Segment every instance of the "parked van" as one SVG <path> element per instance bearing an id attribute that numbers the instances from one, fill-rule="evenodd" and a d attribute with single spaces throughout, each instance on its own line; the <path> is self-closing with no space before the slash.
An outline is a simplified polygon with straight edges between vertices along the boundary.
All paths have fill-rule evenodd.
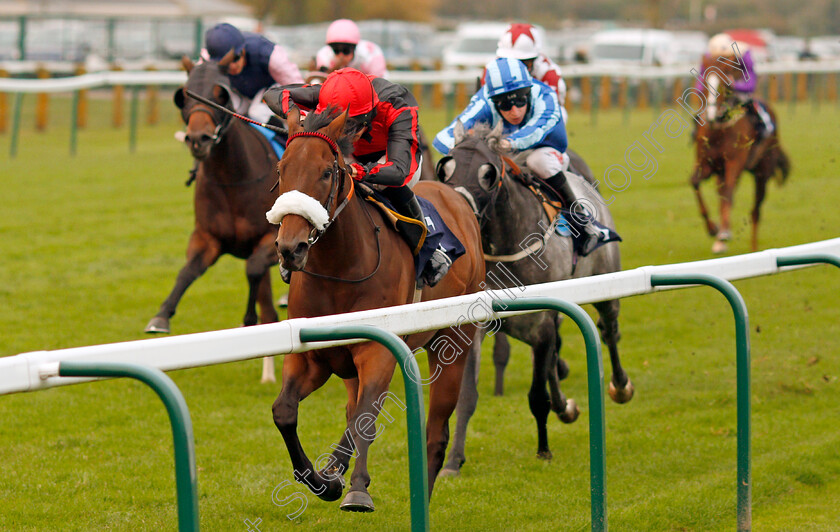
<path id="1" fill-rule="evenodd" d="M 507 23 L 464 23 L 458 26 L 454 42 L 443 50 L 443 68 L 480 68 L 495 57 L 498 41 L 508 27 Z"/>
<path id="2" fill-rule="evenodd" d="M 664 30 L 646 29 L 615 29 L 602 31 L 593 35 L 590 51 L 590 62 L 600 64 L 632 65 L 647 66 L 671 64 L 677 59 L 674 54 L 675 46 L 675 40 L 672 33 Z"/>

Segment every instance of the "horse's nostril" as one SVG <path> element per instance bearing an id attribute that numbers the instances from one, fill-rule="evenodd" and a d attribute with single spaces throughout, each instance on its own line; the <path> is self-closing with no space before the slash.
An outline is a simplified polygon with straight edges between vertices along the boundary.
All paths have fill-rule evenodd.
<path id="1" fill-rule="evenodd" d="M 305 242 L 301 242 L 296 246 L 295 251 L 295 255 L 299 256 L 304 254 L 308 251 L 309 245 L 309 244 Z"/>

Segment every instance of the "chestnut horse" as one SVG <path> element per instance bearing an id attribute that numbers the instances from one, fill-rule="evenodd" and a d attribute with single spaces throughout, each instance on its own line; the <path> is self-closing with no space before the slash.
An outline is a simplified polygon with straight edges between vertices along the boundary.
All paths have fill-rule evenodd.
<path id="1" fill-rule="evenodd" d="M 270 208 L 278 194 L 270 190 L 274 182 L 272 178 L 278 158 L 264 135 L 244 122 L 187 96 L 183 87 L 175 91 L 174 102 L 179 107 L 186 126 L 185 141 L 196 161 L 194 202 L 195 226 L 188 243 L 186 263 L 179 272 L 173 289 L 145 330 L 150 333 L 170 333 L 170 321 L 181 298 L 189 286 L 225 253 L 245 260 L 249 292 L 243 326 L 258 324 L 256 304 L 260 306 L 259 323 L 272 323 L 279 319 L 273 303 L 270 276 L 271 266 L 279 262 L 273 244 L 276 228 L 265 219 L 264 212 Z M 186 57 L 183 64 L 188 73 L 186 89 L 231 110 L 233 96 L 225 68 L 233 57 L 232 52 L 218 62 L 206 61 L 195 65 Z M 275 380 L 272 358 L 264 358 L 262 382 Z"/>
<path id="2" fill-rule="evenodd" d="M 701 123 L 696 133 L 696 162 L 690 181 L 695 193 L 708 234 L 716 238 L 711 250 L 715 253 L 725 253 L 728 248 L 727 241 L 731 239 L 730 221 L 734 192 L 741 173 L 746 170 L 753 174 L 755 181 L 755 198 L 751 218 L 752 231 L 751 246 L 753 251 L 758 251 L 758 227 L 761 206 L 765 197 L 767 183 L 778 171 L 781 175 L 781 184 L 786 180 L 790 171 L 790 163 L 779 142 L 778 127 L 766 138 L 759 140 L 757 130 L 734 91 L 729 87 L 740 74 L 731 61 L 719 61 L 707 55 L 704 59 L 705 83 L 707 89 L 705 115 L 700 117 Z M 700 190 L 700 184 L 713 175 L 717 176 L 717 189 L 720 200 L 720 227 L 711 220 Z M 775 116 L 768 106 L 767 111 L 775 121 Z"/>
<path id="3" fill-rule="evenodd" d="M 280 197 L 269 215 L 273 221 L 282 223 L 277 233 L 276 245 L 283 267 L 291 271 L 288 313 L 290 318 L 322 316 L 411 303 L 415 293 L 415 268 L 412 254 L 402 237 L 392 229 L 380 211 L 354 193 L 354 182 L 345 170 L 344 155 L 351 149 L 354 138 L 344 132 L 346 113 L 310 113 L 302 126 L 298 109 L 293 107 L 288 116 L 290 140 L 278 167 Z M 368 342 L 287 355 L 282 366 L 282 390 L 273 405 L 273 418 L 284 439 L 297 478 L 305 478 L 311 490 L 324 500 L 337 500 L 343 491 L 343 475 L 349 464 L 351 447 L 358 451 L 348 493 L 340 506 L 344 510 L 371 511 L 375 508 L 367 489 L 371 479 L 367 467 L 369 440 L 359 432 L 357 420 L 374 419 L 394 373 L 396 361 L 386 347 Z M 457 403 L 466 353 L 477 347 L 475 324 L 409 335 L 406 340 L 411 349 L 426 345 L 431 375 L 438 375 L 430 385 L 427 442 L 429 494 L 441 468 L 449 436 L 448 421 Z M 446 276 L 435 287 L 422 289 L 422 301 L 479 292 L 484 279 L 484 263 L 478 224 L 466 200 L 451 188 L 437 182 L 421 182 L 413 190 L 434 204 L 448 226 L 466 248 L 466 253 L 455 261 Z M 299 402 L 323 385 L 333 373 L 343 379 L 348 393 L 347 428 L 326 467 L 316 473 L 297 436 Z M 447 345 L 463 356 L 452 357 Z"/>

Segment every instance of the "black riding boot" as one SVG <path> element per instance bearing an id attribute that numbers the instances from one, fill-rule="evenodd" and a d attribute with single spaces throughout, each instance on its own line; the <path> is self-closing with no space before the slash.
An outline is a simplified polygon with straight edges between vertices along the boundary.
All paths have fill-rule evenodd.
<path id="1" fill-rule="evenodd" d="M 561 200 L 570 211 L 569 221 L 580 235 L 582 242 L 578 249 L 581 256 L 585 256 L 597 247 L 602 234 L 595 225 L 591 222 L 595 220 L 594 213 L 590 213 L 578 200 L 570 185 L 564 172 L 561 171 L 545 180 L 560 196 Z"/>
<path id="2" fill-rule="evenodd" d="M 281 146 L 285 147 L 288 139 L 288 132 L 274 132 L 274 140 Z M 275 115 L 270 117 L 267 123 L 268 125 L 284 129 L 286 129 L 286 124 L 277 116 Z"/>
<path id="3" fill-rule="evenodd" d="M 418 254 L 426 235 L 426 227 L 422 210 L 414 193 L 407 187 L 400 187 L 396 189 L 386 189 L 398 213 L 408 218 L 419 221 L 422 225 L 401 221 L 396 222 L 397 227 L 405 237 L 414 255 Z M 448 271 L 452 262 L 442 249 L 436 249 L 426 265 L 422 276 L 428 286 L 434 286 L 443 278 Z"/>

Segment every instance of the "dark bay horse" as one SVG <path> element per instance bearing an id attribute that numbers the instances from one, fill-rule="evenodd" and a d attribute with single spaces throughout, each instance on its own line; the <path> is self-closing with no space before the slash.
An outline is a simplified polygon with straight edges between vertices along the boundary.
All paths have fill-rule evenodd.
<path id="1" fill-rule="evenodd" d="M 442 180 L 469 198 L 481 226 L 483 247 L 485 251 L 488 288 L 515 288 L 516 284 L 525 285 L 603 274 L 621 270 L 618 243 L 606 244 L 574 263 L 571 238 L 558 236 L 554 231 L 554 224 L 543 208 L 541 200 L 517 176 L 520 167 L 498 145 L 502 130 L 479 127 L 467 134 L 458 122 L 455 128 L 455 144 L 449 155 L 438 162 L 438 172 Z M 546 426 L 549 412 L 553 410 L 564 423 L 571 423 L 578 418 L 578 408 L 572 399 L 567 400 L 558 386 L 569 370 L 559 355 L 561 340 L 558 330 L 561 319 L 557 312 L 544 312 L 505 318 L 500 330 L 530 345 L 533 353 L 532 383 L 528 396 L 530 409 L 536 420 L 538 437 L 537 457 L 551 459 Z M 619 338 L 619 299 L 594 304 L 600 316 L 598 323 L 602 339 L 608 346 L 613 372 L 610 384 L 610 397 L 622 404 L 632 399 L 634 388 L 620 362 L 617 345 Z M 464 449 L 467 424 L 477 404 L 477 356 L 467 361 L 458 408 L 456 431 L 444 474 L 457 474 L 465 460 Z M 587 208 L 596 210 L 596 219 L 606 226 L 614 227 L 611 214 L 595 189 L 586 184 L 583 177 L 568 172 L 568 179 L 578 197 L 587 201 Z M 500 262 L 512 276 L 499 271 Z M 532 241 L 540 245 L 533 248 L 527 244 Z M 541 245 L 533 236 L 540 235 Z M 516 158 L 527 156 L 528 151 Z"/>
<path id="2" fill-rule="evenodd" d="M 186 142 L 196 162 L 194 202 L 195 226 L 188 243 L 186 263 L 179 272 L 173 289 L 145 330 L 150 333 L 170 333 L 170 321 L 181 298 L 189 286 L 225 253 L 245 260 L 249 292 L 243 326 L 258 324 L 256 307 L 259 303 L 259 323 L 274 323 L 279 319 L 272 298 L 270 270 L 278 261 L 273 244 L 277 227 L 269 224 L 264 215 L 278 195 L 271 191 L 274 172 L 278 159 L 265 136 L 246 123 L 187 96 L 182 86 L 174 95 L 175 104 L 180 108 L 186 127 Z M 234 55 L 230 54 L 218 62 L 207 61 L 196 64 L 184 57 L 183 64 L 188 73 L 187 89 L 222 106 L 232 108 L 233 96 L 225 69 Z M 264 358 L 262 382 L 275 380 L 272 358 Z"/>
<path id="3" fill-rule="evenodd" d="M 740 175 L 746 170 L 753 174 L 755 182 L 755 196 L 751 219 L 751 246 L 753 251 L 758 251 L 758 228 L 761 206 L 765 196 L 768 181 L 778 172 L 781 177 L 780 182 L 784 183 L 790 173 L 790 161 L 781 146 L 777 127 L 770 135 L 763 139 L 759 139 L 757 130 L 736 94 L 730 87 L 736 78 L 742 75 L 733 65 L 732 61 L 720 61 L 707 55 L 704 60 L 707 93 L 705 115 L 696 133 L 696 162 L 690 179 L 708 234 L 716 239 L 711 249 L 715 253 L 725 253 L 728 248 L 727 241 L 731 239 L 731 212 L 734 194 Z M 720 225 L 715 224 L 710 217 L 700 189 L 701 183 L 713 175 L 717 177 L 717 191 L 720 201 Z M 775 115 L 768 105 L 767 110 L 775 123 Z"/>
<path id="4" fill-rule="evenodd" d="M 321 316 L 411 303 L 415 293 L 415 271 L 412 254 L 402 237 L 392 230 L 382 214 L 354 193 L 354 182 L 345 170 L 344 153 L 351 151 L 354 134 L 344 132 L 346 114 L 310 113 L 302 126 L 298 109 L 293 107 L 288 116 L 290 140 L 278 167 L 280 197 L 268 215 L 273 222 L 282 223 L 277 233 L 276 246 L 284 268 L 291 272 L 288 313 L 290 318 Z M 324 500 L 337 500 L 343 492 L 343 475 L 349 464 L 351 447 L 358 452 L 342 510 L 371 511 L 375 508 L 367 489 L 371 479 L 367 467 L 369 438 L 358 429 L 358 421 L 377 416 L 397 364 L 389 351 L 377 343 L 369 342 L 288 355 L 283 360 L 282 389 L 273 406 L 274 421 L 283 436 L 297 478 L 305 477 L 311 490 Z M 430 383 L 427 440 L 429 494 L 442 465 L 449 436 L 448 422 L 457 402 L 467 352 L 478 347 L 477 326 L 470 324 L 410 335 L 406 340 L 410 348 L 427 347 L 431 375 L 439 375 Z M 422 289 L 422 301 L 479 292 L 485 275 L 478 223 L 464 198 L 445 184 L 421 181 L 413 190 L 434 204 L 447 224 L 466 248 L 466 253 L 455 261 L 447 275 L 435 287 Z M 297 431 L 299 403 L 326 382 L 333 373 L 343 379 L 348 393 L 347 428 L 328 464 L 318 472 L 303 450 Z"/>

